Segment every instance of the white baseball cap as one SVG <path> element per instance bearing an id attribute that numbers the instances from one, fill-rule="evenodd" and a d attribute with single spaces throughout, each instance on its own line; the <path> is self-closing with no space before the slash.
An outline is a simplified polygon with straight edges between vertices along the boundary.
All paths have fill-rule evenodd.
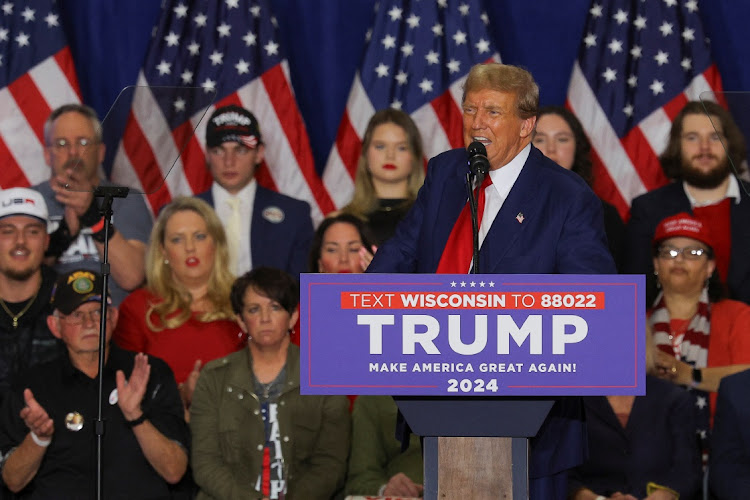
<path id="1" fill-rule="evenodd" d="M 8 188 L 10 189 L 0 190 L 0 219 L 10 216 L 19 215 L 29 216 L 38 219 L 47 224 L 47 231 L 51 232 L 53 228 L 49 220 L 48 209 L 45 201 L 42 195 L 38 192 L 32 189 L 26 188 Z"/>

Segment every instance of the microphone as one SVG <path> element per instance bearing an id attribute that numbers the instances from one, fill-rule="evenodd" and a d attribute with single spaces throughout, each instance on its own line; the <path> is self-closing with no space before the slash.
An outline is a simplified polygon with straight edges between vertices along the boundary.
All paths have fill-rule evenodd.
<path id="1" fill-rule="evenodd" d="M 469 169 L 473 175 L 483 177 L 490 171 L 490 166 L 485 146 L 481 142 L 475 141 L 468 146 L 467 151 L 469 157 L 468 162 Z"/>

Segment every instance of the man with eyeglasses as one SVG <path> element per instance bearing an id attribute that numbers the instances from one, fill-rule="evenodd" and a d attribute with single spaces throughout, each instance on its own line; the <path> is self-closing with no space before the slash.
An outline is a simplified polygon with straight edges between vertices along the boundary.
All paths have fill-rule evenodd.
<path id="1" fill-rule="evenodd" d="M 83 269 L 61 275 L 56 282 L 52 298 L 53 313 L 45 318 L 53 335 L 64 342 L 68 353 L 55 360 L 32 368 L 13 389 L 0 408 L 0 467 L 5 485 L 20 497 L 74 499 L 95 497 L 96 438 L 94 430 L 98 413 L 97 405 L 100 314 L 102 297 L 102 276 L 91 271 Z M 109 342 L 118 318 L 118 308 L 109 305 L 107 311 L 102 415 L 105 425 L 102 444 L 103 482 L 104 498 L 169 498 L 169 485 L 178 483 L 186 471 L 188 432 L 177 387 L 171 369 L 160 359 L 119 349 Z"/>
<path id="2" fill-rule="evenodd" d="M 105 155 L 105 146 L 102 142 L 101 125 L 94 110 L 82 104 L 66 104 L 54 110 L 45 123 L 44 132 L 45 147 L 44 154 L 45 160 L 52 170 L 50 179 L 34 187 L 44 196 L 52 221 L 61 225 L 53 235 L 54 267 L 59 273 L 83 267 L 99 272 L 104 246 L 104 221 L 99 209 L 99 203 L 91 194 L 96 186 L 111 184 L 101 177 L 101 164 Z M 109 235 L 109 258 L 112 279 L 111 287 L 113 302 L 118 305 L 129 292 L 141 285 L 145 277 L 145 253 L 152 223 L 152 219 L 141 195 L 131 193 L 126 199 L 116 198 L 113 203 L 113 230 Z"/>
<path id="3" fill-rule="evenodd" d="M 53 311 L 49 303 L 56 276 L 54 271 L 43 264 L 43 257 L 49 241 L 48 231 L 49 225 L 46 205 L 41 195 L 36 191 L 25 188 L 13 188 L 0 191 L 0 403 L 21 372 L 39 363 L 51 360 L 62 353 L 61 344 L 50 332 L 45 318 Z"/>
<path id="4" fill-rule="evenodd" d="M 693 101 L 687 103 L 673 121 L 668 144 L 660 159 L 665 174 L 675 182 L 635 198 L 632 202 L 630 218 L 627 229 L 624 273 L 643 273 L 647 275 L 649 304 L 653 299 L 656 292 L 650 243 L 658 223 L 665 218 L 681 212 L 688 212 L 705 223 L 711 233 L 718 274 L 722 282 L 726 283 L 730 298 L 750 303 L 750 259 L 745 258 L 750 252 L 750 185 L 734 176 L 743 172 L 746 155 L 745 139 L 728 111 L 716 103 Z M 732 164 L 737 169 L 733 174 Z"/>

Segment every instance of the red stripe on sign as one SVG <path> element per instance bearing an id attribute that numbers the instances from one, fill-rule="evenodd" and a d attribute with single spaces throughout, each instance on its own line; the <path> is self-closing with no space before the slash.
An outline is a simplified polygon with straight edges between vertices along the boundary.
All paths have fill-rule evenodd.
<path id="1" fill-rule="evenodd" d="M 10 93 L 41 144 L 45 144 L 43 133 L 43 127 L 45 122 L 51 111 L 44 97 L 39 90 L 29 73 L 24 73 L 7 87 Z"/>
<path id="2" fill-rule="evenodd" d="M 170 192 L 164 181 L 159 165 L 142 129 L 131 109 L 122 141 L 123 150 L 128 157 L 133 168 L 143 187 L 143 191 L 147 194 L 148 202 L 153 213 L 157 214 L 163 205 L 171 200 Z"/>
<path id="3" fill-rule="evenodd" d="M 3 165 L 0 169 L 0 188 L 6 189 L 13 187 L 29 187 L 30 183 L 24 172 L 19 166 L 0 135 L 0 165 Z"/>
<path id="4" fill-rule="evenodd" d="M 625 200 L 597 153 L 593 148 L 591 152 L 592 166 L 592 175 L 593 179 L 592 188 L 597 195 L 603 200 L 615 206 L 623 220 L 626 220 L 629 212 L 629 202 Z"/>
<path id="5" fill-rule="evenodd" d="M 640 127 L 635 127 L 630 130 L 626 136 L 621 139 L 622 146 L 629 157 L 645 188 L 649 191 L 665 185 L 668 181 L 662 170 L 659 160 L 645 136 L 644 136 Z"/>
<path id="6" fill-rule="evenodd" d="M 432 100 L 431 104 L 449 141 L 452 148 L 457 148 L 464 147 L 462 113 L 456 104 L 450 90 L 446 90 L 442 95 Z"/>
<path id="7" fill-rule="evenodd" d="M 200 193 L 206 190 L 210 187 L 213 180 L 206 163 L 205 154 L 195 134 L 192 123 L 193 122 L 187 121 L 173 130 L 172 135 L 176 147 L 179 152 L 184 174 L 190 187 L 192 193 Z"/>
<path id="8" fill-rule="evenodd" d="M 65 47 L 56 53 L 54 57 L 58 65 L 66 76 L 70 85 L 77 95 L 79 103 L 82 101 L 82 97 L 73 60 L 72 55 L 68 46 Z"/>
<path id="9" fill-rule="evenodd" d="M 346 110 L 343 116 L 337 133 L 336 142 L 336 146 L 341 160 L 353 181 L 356 175 L 356 169 L 362 146 L 362 142 L 356 131 L 353 127 L 349 117 L 349 110 Z"/>
<path id="10" fill-rule="evenodd" d="M 326 214 L 336 208 L 334 204 L 315 169 L 313 156 L 305 126 L 296 104 L 293 93 L 284 73 L 280 63 L 261 75 L 261 79 L 266 89 L 272 105 L 278 118 L 282 129 L 285 133 L 298 165 L 322 213 Z"/>

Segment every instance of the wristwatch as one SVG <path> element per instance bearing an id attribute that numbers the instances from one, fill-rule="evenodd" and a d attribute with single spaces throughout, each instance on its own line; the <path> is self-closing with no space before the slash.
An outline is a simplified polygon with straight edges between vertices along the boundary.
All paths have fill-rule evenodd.
<path id="1" fill-rule="evenodd" d="M 698 385 L 702 382 L 703 378 L 702 370 L 699 368 L 695 368 L 695 366 L 692 370 L 692 376 L 693 386 L 697 386 Z"/>

